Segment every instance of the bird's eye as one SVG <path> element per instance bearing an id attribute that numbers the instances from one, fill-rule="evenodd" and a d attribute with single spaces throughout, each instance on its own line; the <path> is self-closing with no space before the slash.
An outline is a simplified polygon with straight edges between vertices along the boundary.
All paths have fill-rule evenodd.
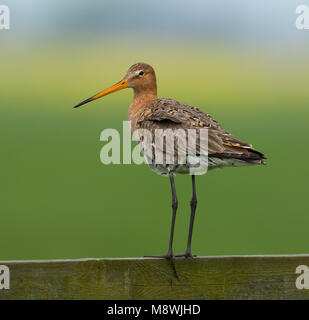
<path id="1" fill-rule="evenodd" d="M 140 71 L 139 74 L 140 78 L 141 77 L 144 75 L 144 71 Z"/>

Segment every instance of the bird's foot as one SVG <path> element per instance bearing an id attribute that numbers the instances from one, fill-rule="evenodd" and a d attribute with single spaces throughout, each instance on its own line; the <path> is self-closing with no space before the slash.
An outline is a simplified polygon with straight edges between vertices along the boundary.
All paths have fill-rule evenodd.
<path id="1" fill-rule="evenodd" d="M 183 254 L 176 254 L 175 257 L 179 257 L 192 258 L 196 257 L 198 255 L 194 255 L 190 252 L 186 252 Z"/>
<path id="2" fill-rule="evenodd" d="M 175 259 L 174 261 L 175 256 L 172 251 L 168 251 L 167 254 L 159 255 L 147 255 L 143 257 L 151 258 L 155 258 L 166 259 L 171 265 L 172 270 L 173 270 L 174 275 L 178 280 L 178 276 L 175 265 Z"/>
<path id="3" fill-rule="evenodd" d="M 172 253 L 168 252 L 167 254 L 157 255 L 146 255 L 143 257 L 150 258 L 156 258 L 167 259 L 171 259 L 175 258 L 175 255 Z"/>

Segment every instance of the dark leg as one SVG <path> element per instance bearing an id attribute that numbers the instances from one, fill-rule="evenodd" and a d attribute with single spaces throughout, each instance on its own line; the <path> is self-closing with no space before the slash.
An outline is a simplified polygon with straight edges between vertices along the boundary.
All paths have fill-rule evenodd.
<path id="1" fill-rule="evenodd" d="M 196 209 L 197 205 L 196 186 L 195 179 L 195 175 L 192 175 L 192 188 L 193 192 L 191 202 L 190 201 L 191 211 L 190 222 L 188 238 L 186 253 L 185 253 L 187 257 L 192 257 L 191 248 L 192 235 L 193 231 L 193 227 Z"/>
<path id="2" fill-rule="evenodd" d="M 190 221 L 188 238 L 186 252 L 183 254 L 175 255 L 178 257 L 183 256 L 188 258 L 189 257 L 194 257 L 191 252 L 191 245 L 193 229 L 195 214 L 197 205 L 196 186 L 195 179 L 195 175 L 192 175 L 192 188 L 193 192 L 192 197 L 190 204 L 191 208 L 191 212 Z"/>
<path id="3" fill-rule="evenodd" d="M 178 206 L 178 202 L 176 192 L 173 174 L 170 174 L 170 179 L 172 194 L 172 219 L 170 236 L 169 247 L 167 255 L 173 256 L 173 243 L 174 231 L 176 215 L 177 210 Z"/>
<path id="4" fill-rule="evenodd" d="M 174 231 L 176 215 L 177 210 L 178 206 L 178 202 L 176 192 L 173 174 L 171 173 L 169 174 L 171 187 L 172 193 L 172 217 L 171 230 L 170 235 L 169 246 L 167 254 L 156 256 L 146 256 L 144 257 L 163 258 L 173 258 L 173 243 Z"/>

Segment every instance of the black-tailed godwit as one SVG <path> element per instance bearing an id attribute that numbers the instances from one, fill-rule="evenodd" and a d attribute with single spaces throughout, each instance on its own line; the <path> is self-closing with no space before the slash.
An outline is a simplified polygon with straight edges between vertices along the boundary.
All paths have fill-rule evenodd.
<path id="1" fill-rule="evenodd" d="M 154 70 L 150 65 L 143 63 L 137 63 L 131 66 L 123 79 L 111 87 L 87 99 L 75 106 L 75 108 L 94 100 L 116 91 L 127 88 L 132 88 L 134 92 L 133 96 L 133 100 L 129 108 L 128 118 L 131 122 L 131 127 L 132 131 L 139 129 L 148 129 L 153 135 L 157 129 L 183 129 L 186 133 L 190 129 L 207 129 L 208 133 L 207 158 L 206 162 L 209 170 L 229 166 L 236 166 L 264 164 L 265 156 L 261 153 L 252 149 L 252 145 L 239 140 L 226 131 L 210 116 L 197 108 L 190 106 L 169 98 L 158 98 L 156 78 Z M 190 173 L 191 161 L 179 164 L 176 162 L 172 164 L 163 163 L 157 164 L 153 156 L 149 156 L 149 154 L 154 155 L 154 153 L 144 149 L 144 153 L 151 169 L 160 174 L 169 176 L 172 194 L 172 220 L 169 245 L 167 254 L 148 257 L 172 258 L 175 256 L 193 257 L 191 250 L 191 245 L 193 226 L 197 202 L 195 179 L 195 174 L 192 174 L 192 184 L 193 194 L 190 204 L 191 208 L 191 212 L 188 237 L 186 250 L 184 254 L 174 255 L 173 250 L 173 240 L 175 221 L 178 204 L 174 180 L 175 173 Z M 196 154 L 187 154 L 188 157 L 193 157 L 201 159 L 201 151 L 198 147 Z M 154 139 L 151 144 L 151 148 L 155 148 Z"/>

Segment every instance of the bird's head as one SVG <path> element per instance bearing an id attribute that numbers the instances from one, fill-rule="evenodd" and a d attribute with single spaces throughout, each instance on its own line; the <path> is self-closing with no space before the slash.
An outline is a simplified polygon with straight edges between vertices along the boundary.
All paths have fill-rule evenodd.
<path id="1" fill-rule="evenodd" d="M 156 95 L 156 78 L 154 70 L 151 66 L 145 63 L 136 63 L 130 67 L 123 79 L 114 85 L 83 101 L 73 108 L 76 108 L 82 105 L 107 95 L 113 92 L 121 90 L 127 88 L 133 88 L 135 92 L 142 92 L 153 91 Z"/>

